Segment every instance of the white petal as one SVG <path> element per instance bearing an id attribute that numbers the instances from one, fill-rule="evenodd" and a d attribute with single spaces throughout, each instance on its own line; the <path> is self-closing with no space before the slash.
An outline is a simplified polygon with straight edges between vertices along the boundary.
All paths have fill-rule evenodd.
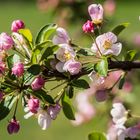
<path id="1" fill-rule="evenodd" d="M 58 62 L 55 67 L 56 67 L 56 70 L 60 72 L 65 72 L 63 68 L 65 63 L 63 62 Z"/>
<path id="2" fill-rule="evenodd" d="M 34 113 L 30 112 L 25 115 L 24 116 L 25 119 L 27 119 L 34 115 Z"/>
<path id="3" fill-rule="evenodd" d="M 118 56 L 120 53 L 122 49 L 122 44 L 120 43 L 115 43 L 117 44 L 113 44 L 112 48 L 111 48 L 113 52 L 113 55 Z"/>
<path id="4" fill-rule="evenodd" d="M 114 33 L 110 32 L 108 32 L 104 34 L 107 40 L 108 40 L 113 43 L 116 43 L 117 41 L 117 37 Z"/>
<path id="5" fill-rule="evenodd" d="M 97 53 L 98 51 L 98 50 L 95 43 L 93 43 L 91 49 L 93 53 Z"/>
<path id="6" fill-rule="evenodd" d="M 29 112 L 30 110 L 28 106 L 27 105 L 24 109 L 24 112 Z"/>

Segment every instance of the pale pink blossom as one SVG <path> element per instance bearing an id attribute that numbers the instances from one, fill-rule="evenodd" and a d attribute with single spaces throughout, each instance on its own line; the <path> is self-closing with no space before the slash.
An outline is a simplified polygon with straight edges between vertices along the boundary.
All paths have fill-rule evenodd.
<path id="1" fill-rule="evenodd" d="M 48 106 L 47 111 L 48 114 L 50 115 L 51 119 L 55 120 L 61 109 L 60 103 L 59 105 L 57 102 L 57 104 L 53 106 L 53 105 Z"/>
<path id="2" fill-rule="evenodd" d="M 42 88 L 43 87 L 45 83 L 44 79 L 40 76 L 39 76 L 35 78 L 31 85 L 32 89 L 34 90 L 38 90 Z"/>
<path id="3" fill-rule="evenodd" d="M 17 119 L 12 119 L 9 123 L 7 127 L 7 130 L 9 134 L 18 133 L 18 132 L 20 128 L 19 121 L 15 120 Z"/>
<path id="4" fill-rule="evenodd" d="M 24 29 L 25 27 L 24 22 L 21 20 L 14 20 L 12 23 L 11 27 L 11 31 L 14 32 L 18 32 L 19 29 Z"/>
<path id="5" fill-rule="evenodd" d="M 23 63 L 19 62 L 17 63 L 15 63 L 12 69 L 12 74 L 14 74 L 14 75 L 19 77 L 23 75 L 24 71 L 24 67 Z"/>
<path id="6" fill-rule="evenodd" d="M 89 33 L 94 31 L 94 27 L 92 22 L 89 20 L 83 25 L 83 27 L 82 28 L 85 33 Z"/>
<path id="7" fill-rule="evenodd" d="M 51 122 L 51 118 L 49 114 L 48 116 L 48 113 L 44 110 L 40 109 L 40 111 L 38 113 L 38 123 L 42 129 L 43 130 L 45 130 L 50 126 Z"/>
<path id="8" fill-rule="evenodd" d="M 62 62 L 65 62 L 69 60 L 69 59 L 73 59 L 76 55 L 76 54 L 72 47 L 67 44 L 61 44 L 59 49 L 57 50 L 56 54 L 56 58 Z"/>
<path id="9" fill-rule="evenodd" d="M 71 123 L 75 126 L 82 125 L 80 124 L 84 123 L 85 120 L 83 115 L 79 113 L 75 113 L 75 120 L 72 120 Z"/>
<path id="10" fill-rule="evenodd" d="M 37 113 L 37 112 L 39 108 L 39 99 L 33 98 L 33 97 L 28 100 L 28 104 L 29 110 L 33 113 Z"/>
<path id="11" fill-rule="evenodd" d="M 107 89 L 99 89 L 101 90 L 97 90 L 95 93 L 95 97 L 98 102 L 102 102 L 107 100 L 108 96 L 108 92 Z"/>
<path id="12" fill-rule="evenodd" d="M 108 130 L 107 133 L 106 138 L 107 136 L 107 140 L 116 140 L 117 138 L 117 130 L 115 126 L 116 125 L 111 125 Z"/>
<path id="13" fill-rule="evenodd" d="M 57 63 L 55 67 L 57 71 L 63 73 L 61 72 L 65 72 L 65 70 L 63 68 L 65 63 L 60 61 L 60 62 Z"/>
<path id="14" fill-rule="evenodd" d="M 56 33 L 57 31 L 57 35 L 54 36 L 52 41 L 54 41 L 52 42 L 56 45 L 61 44 L 69 44 L 70 38 L 68 35 L 67 31 L 64 29 L 60 27 L 58 29 L 57 27 Z"/>
<path id="15" fill-rule="evenodd" d="M 67 72 L 68 72 L 72 75 L 75 75 L 79 73 L 82 67 L 81 63 L 72 59 L 66 62 L 65 63 L 63 69 L 64 70 Z"/>
<path id="16" fill-rule="evenodd" d="M 108 16 L 112 16 L 114 13 L 116 9 L 116 5 L 115 0 L 106 0 L 104 3 L 103 7 L 104 7 L 105 14 Z"/>
<path id="17" fill-rule="evenodd" d="M 14 46 L 13 38 L 12 40 L 11 36 L 10 36 L 6 33 L 4 32 L 0 34 L 0 51 L 5 50 L 10 50 L 8 49 L 12 48 L 13 44 Z"/>
<path id="18" fill-rule="evenodd" d="M 118 103 L 114 103 L 113 105 L 113 109 L 111 110 L 111 114 L 113 118 L 113 122 L 117 125 L 122 125 L 126 122 L 127 118 L 128 111 L 127 111 L 123 105 L 124 104 Z"/>
<path id="19" fill-rule="evenodd" d="M 117 137 L 118 139 L 116 140 L 125 140 L 126 136 L 127 138 L 126 133 L 126 127 L 122 125 L 115 125 L 117 132 Z"/>
<path id="20" fill-rule="evenodd" d="M 122 49 L 122 45 L 121 43 L 117 43 L 117 37 L 114 33 L 110 32 L 106 32 L 108 33 L 105 33 L 101 35 L 98 36 L 95 41 L 97 42 L 95 44 L 94 42 L 91 48 L 91 50 L 95 53 L 96 53 L 100 50 L 100 51 L 102 54 L 103 55 L 113 55 L 118 56 L 120 53 Z M 98 49 L 99 47 L 99 50 Z"/>
<path id="21" fill-rule="evenodd" d="M 102 23 L 103 19 L 103 15 L 104 11 L 102 5 L 98 4 L 92 4 L 88 7 L 88 11 L 91 18 L 94 24 L 98 24 Z"/>

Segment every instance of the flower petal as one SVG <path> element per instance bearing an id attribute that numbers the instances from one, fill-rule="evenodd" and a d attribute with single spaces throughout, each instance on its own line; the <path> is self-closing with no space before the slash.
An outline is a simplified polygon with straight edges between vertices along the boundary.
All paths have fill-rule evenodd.
<path id="1" fill-rule="evenodd" d="M 117 44 L 113 44 L 112 48 L 111 48 L 113 52 L 113 55 L 118 56 L 120 53 L 122 49 L 122 44 L 120 43 L 115 43 Z"/>

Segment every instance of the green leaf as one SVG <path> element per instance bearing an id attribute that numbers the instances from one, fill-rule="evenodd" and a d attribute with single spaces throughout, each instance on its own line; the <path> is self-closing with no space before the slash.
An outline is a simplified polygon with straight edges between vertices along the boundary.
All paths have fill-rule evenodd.
<path id="1" fill-rule="evenodd" d="M 88 89 L 90 87 L 87 81 L 83 79 L 76 79 L 78 80 L 73 80 L 72 83 L 73 86 L 84 89 Z"/>
<path id="2" fill-rule="evenodd" d="M 55 46 L 48 47 L 41 51 L 42 56 L 41 59 L 42 60 L 46 59 L 50 56 L 54 54 L 54 52 L 60 47 L 57 45 L 53 45 Z"/>
<path id="3" fill-rule="evenodd" d="M 30 42 L 34 41 L 33 40 L 32 34 L 30 30 L 28 29 L 20 29 L 19 32 L 21 34 L 25 37 L 26 37 L 26 39 Z"/>
<path id="4" fill-rule="evenodd" d="M 17 98 L 16 96 L 7 96 L 4 100 L 3 99 L 1 103 L 0 101 L 0 120 L 4 119 L 10 112 L 13 105 Z"/>
<path id="5" fill-rule="evenodd" d="M 107 58 L 103 58 L 102 60 L 95 65 L 95 68 L 99 75 L 103 76 L 107 76 L 108 70 L 108 63 Z"/>
<path id="6" fill-rule="evenodd" d="M 129 26 L 130 23 L 123 23 L 115 27 L 112 31 L 114 34 L 118 36 L 125 28 Z"/>
<path id="7" fill-rule="evenodd" d="M 36 90 L 38 91 L 34 91 L 32 94 L 36 97 L 40 99 L 44 102 L 47 102 L 51 104 L 55 104 L 55 103 L 52 97 L 49 95 L 43 90 Z"/>
<path id="8" fill-rule="evenodd" d="M 135 59 L 137 52 L 136 50 L 131 50 L 127 52 L 125 59 L 127 61 L 131 61 L 135 60 Z"/>
<path id="9" fill-rule="evenodd" d="M 41 69 L 40 65 L 36 64 L 33 65 L 29 68 L 26 70 L 33 75 L 38 75 L 39 74 Z"/>
<path id="10" fill-rule="evenodd" d="M 65 90 L 61 99 L 63 111 L 65 116 L 69 119 L 71 120 L 75 120 L 75 119 L 72 106 L 71 101 L 67 95 L 65 94 Z"/>
<path id="11" fill-rule="evenodd" d="M 66 91 L 66 95 L 70 98 L 74 97 L 73 96 L 74 90 L 73 86 L 69 85 L 68 85 L 65 90 Z"/>
<path id="12" fill-rule="evenodd" d="M 98 132 L 94 132 L 88 135 L 88 140 L 107 140 L 105 135 L 103 134 L 105 133 Z"/>
<path id="13" fill-rule="evenodd" d="M 44 25 L 46 26 L 42 27 L 38 34 L 36 38 L 35 44 L 40 44 L 40 43 L 45 41 L 48 40 L 48 39 L 52 33 L 56 30 L 57 26 L 56 24 L 47 24 L 49 25 Z"/>
<path id="14" fill-rule="evenodd" d="M 121 77 L 119 84 L 119 89 L 122 89 L 125 82 L 125 77 L 127 73 L 124 73 Z"/>
<path id="15" fill-rule="evenodd" d="M 7 59 L 8 68 L 11 69 L 15 63 L 20 62 L 20 56 L 16 54 L 12 54 L 14 55 L 9 56 Z"/>

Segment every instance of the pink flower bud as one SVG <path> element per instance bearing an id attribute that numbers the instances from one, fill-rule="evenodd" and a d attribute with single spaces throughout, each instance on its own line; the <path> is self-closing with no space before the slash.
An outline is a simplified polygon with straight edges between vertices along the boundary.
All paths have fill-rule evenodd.
<path id="1" fill-rule="evenodd" d="M 19 123 L 16 119 L 12 119 L 9 123 L 7 127 L 7 130 L 9 134 L 17 133 L 19 131 L 20 127 Z"/>
<path id="2" fill-rule="evenodd" d="M 94 24 L 98 24 L 102 23 L 103 19 L 103 11 L 104 11 L 102 6 L 100 4 L 96 5 L 98 4 L 93 4 L 89 6 L 88 9 L 89 15 L 90 15 L 92 20 Z"/>
<path id="3" fill-rule="evenodd" d="M 12 22 L 11 28 L 12 32 L 18 32 L 19 29 L 24 29 L 25 27 L 24 22 L 20 20 L 16 20 Z"/>
<path id="4" fill-rule="evenodd" d="M 94 31 L 94 27 L 92 22 L 89 20 L 83 25 L 83 27 L 82 28 L 85 33 L 88 33 L 89 31 L 89 33 Z"/>
<path id="5" fill-rule="evenodd" d="M 101 90 L 97 90 L 95 94 L 95 97 L 98 102 L 102 102 L 106 100 L 108 96 L 107 94 L 107 90 L 105 89 Z"/>
<path id="6" fill-rule="evenodd" d="M 31 86 L 33 90 L 37 90 L 41 89 L 44 85 L 45 83 L 44 79 L 40 76 L 36 78 L 35 79 L 32 83 Z"/>
<path id="7" fill-rule="evenodd" d="M 57 116 L 61 109 L 60 103 L 59 105 L 58 103 L 54 106 L 50 105 L 47 109 L 48 114 L 50 115 L 51 119 L 55 120 Z"/>
<path id="8" fill-rule="evenodd" d="M 33 113 L 37 113 L 39 106 L 39 100 L 35 98 L 32 98 L 28 100 L 28 104 L 29 110 Z"/>
<path id="9" fill-rule="evenodd" d="M 19 77 L 23 75 L 24 71 L 24 67 L 23 63 L 19 62 L 15 64 L 14 65 L 12 69 L 12 74 L 13 74 Z"/>
<path id="10" fill-rule="evenodd" d="M 71 75 L 75 75 L 79 73 L 81 69 L 82 66 L 80 62 L 74 60 L 70 60 L 68 61 L 64 64 L 63 70 L 64 69 L 66 71 L 68 71 Z"/>
<path id="11" fill-rule="evenodd" d="M 12 40 L 11 36 L 10 36 L 6 33 L 4 32 L 0 34 L 0 51 L 5 50 L 7 50 L 11 48 L 14 44 L 13 39 Z"/>
<path id="12" fill-rule="evenodd" d="M 1 74 L 5 71 L 6 65 L 4 62 L 0 61 L 0 74 Z"/>

